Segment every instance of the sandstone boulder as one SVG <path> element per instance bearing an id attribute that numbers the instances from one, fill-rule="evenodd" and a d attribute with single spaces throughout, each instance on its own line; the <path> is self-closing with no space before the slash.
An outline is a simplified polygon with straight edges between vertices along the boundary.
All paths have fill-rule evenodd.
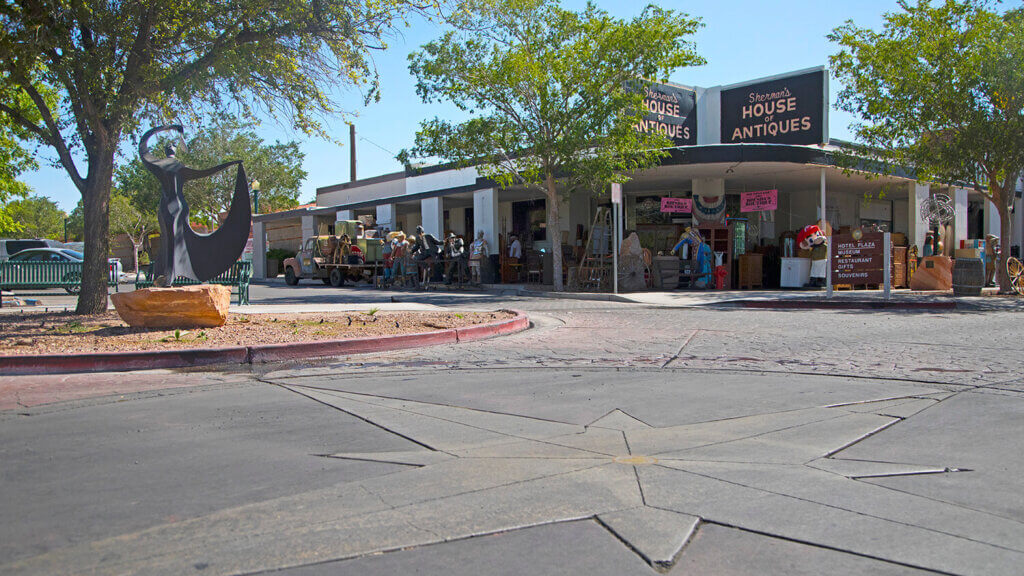
<path id="1" fill-rule="evenodd" d="M 111 295 L 111 299 L 120 317 L 131 327 L 158 328 L 201 328 L 222 326 L 227 318 L 231 293 L 228 287 L 217 285 L 195 285 L 166 288 L 148 288 L 125 293 L 118 293 Z"/>
<path id="2" fill-rule="evenodd" d="M 927 291 L 944 291 L 952 289 L 952 272 L 953 264 L 951 258 L 944 256 L 932 256 L 924 258 L 911 279 L 910 290 Z"/>

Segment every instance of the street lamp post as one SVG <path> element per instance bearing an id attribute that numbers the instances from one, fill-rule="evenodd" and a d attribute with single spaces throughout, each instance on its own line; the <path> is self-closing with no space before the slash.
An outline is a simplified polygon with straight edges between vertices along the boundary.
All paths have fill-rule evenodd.
<path id="1" fill-rule="evenodd" d="M 253 214 L 259 214 L 259 200 L 260 182 L 257 180 L 253 180 L 251 184 L 251 189 L 253 197 Z"/>
<path id="2" fill-rule="evenodd" d="M 63 219 L 64 229 L 64 237 L 63 242 L 66 244 L 68 240 L 68 235 L 67 233 L 69 220 L 68 216 Z"/>

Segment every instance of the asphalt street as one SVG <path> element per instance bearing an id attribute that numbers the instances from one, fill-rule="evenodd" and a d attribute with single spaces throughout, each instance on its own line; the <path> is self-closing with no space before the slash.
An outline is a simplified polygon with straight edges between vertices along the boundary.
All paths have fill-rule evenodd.
<path id="1" fill-rule="evenodd" d="M 25 391 L 12 405 L 0 405 L 0 574 L 597 574 L 1019 574 L 1024 561 L 1024 466 L 1019 447 L 1024 439 L 1024 317 L 1011 300 L 952 310 L 757 310 L 734 307 L 676 307 L 462 292 L 405 293 L 271 285 L 253 287 L 253 301 L 265 306 L 360 306 L 382 301 L 461 309 L 515 308 L 530 314 L 531 330 L 487 341 L 227 371 L 162 371 L 53 377 L 11 377 L 6 384 Z"/>

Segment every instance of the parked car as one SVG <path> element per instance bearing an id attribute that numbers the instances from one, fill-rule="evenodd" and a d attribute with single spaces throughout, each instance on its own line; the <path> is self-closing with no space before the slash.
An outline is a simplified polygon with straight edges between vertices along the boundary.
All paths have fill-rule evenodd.
<path id="1" fill-rule="evenodd" d="M 84 262 L 84 255 L 80 252 L 64 248 L 30 248 L 21 251 L 11 256 L 8 261 L 15 262 Z M 107 259 L 111 266 L 110 279 L 116 282 L 120 280 L 123 271 L 120 259 L 116 258 Z M 73 288 L 66 288 L 67 292 L 74 294 L 80 290 L 80 286 Z"/>
<path id="2" fill-rule="evenodd" d="M 8 260 L 10 256 L 27 249 L 42 248 L 62 248 L 67 247 L 59 241 L 48 239 L 4 239 L 0 241 L 0 262 Z"/>

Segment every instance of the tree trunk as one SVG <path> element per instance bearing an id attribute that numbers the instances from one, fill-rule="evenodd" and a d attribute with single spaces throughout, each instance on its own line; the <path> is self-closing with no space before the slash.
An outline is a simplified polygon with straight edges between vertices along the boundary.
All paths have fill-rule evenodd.
<path id="1" fill-rule="evenodd" d="M 1002 198 L 1000 203 L 996 204 L 997 211 L 1000 217 L 1000 238 L 1001 256 L 996 260 L 997 274 L 997 281 L 1000 294 L 1014 294 L 1009 275 L 1007 270 L 1006 263 L 1010 256 L 1012 240 L 1012 222 L 1010 216 L 1010 211 L 1007 205 L 1006 198 Z M 1005 190 L 1003 196 L 1012 195 L 1015 191 L 1011 188 L 1010 190 Z"/>
<path id="2" fill-rule="evenodd" d="M 83 194 L 84 230 L 85 241 L 82 286 L 76 309 L 76 314 L 98 314 L 105 313 L 107 309 L 109 266 L 108 260 L 109 246 L 109 203 L 113 174 L 115 145 L 98 146 L 96 154 L 90 154 L 90 167 Z"/>
<path id="3" fill-rule="evenodd" d="M 550 241 L 552 256 L 554 290 L 560 292 L 564 290 L 563 271 L 562 263 L 563 259 L 560 230 L 559 199 L 553 175 L 548 173 L 546 178 L 547 196 L 547 237 Z"/>

